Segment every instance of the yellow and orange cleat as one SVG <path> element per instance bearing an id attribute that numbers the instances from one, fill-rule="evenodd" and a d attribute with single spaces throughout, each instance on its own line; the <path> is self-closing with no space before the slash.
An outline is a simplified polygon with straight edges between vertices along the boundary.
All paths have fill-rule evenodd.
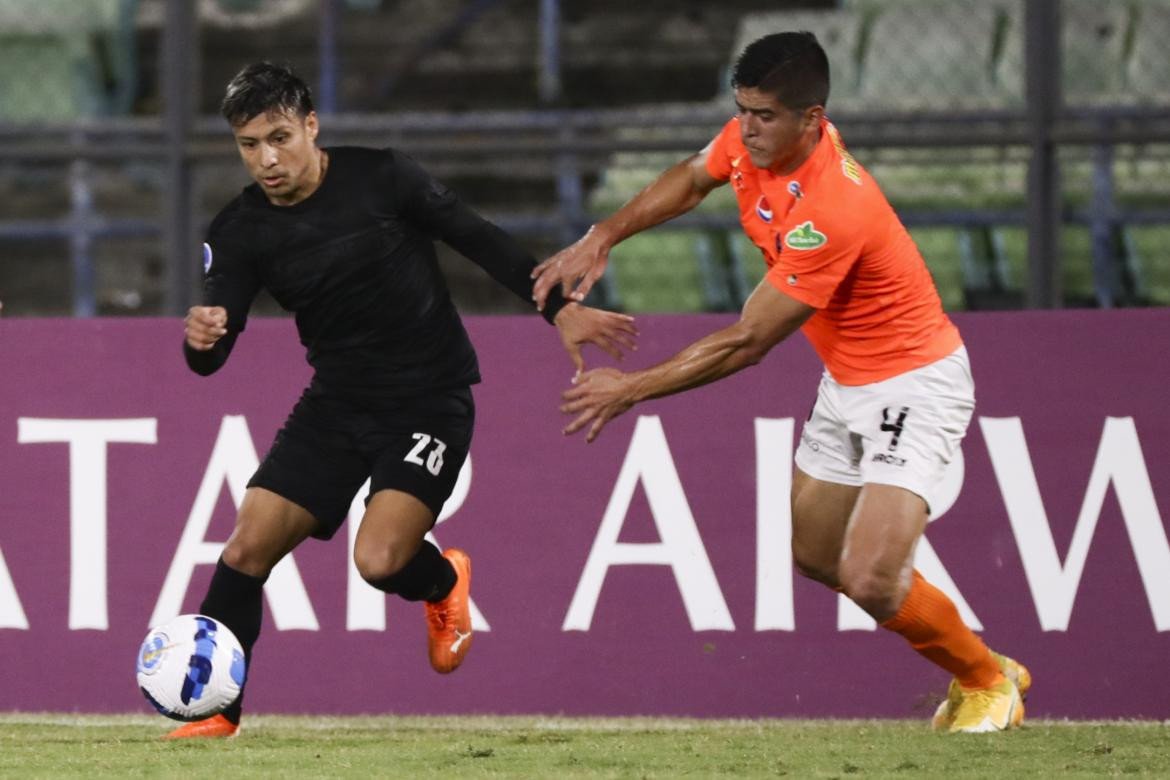
<path id="1" fill-rule="evenodd" d="M 220 714 L 209 718 L 184 724 L 184 725 L 163 736 L 163 739 L 209 738 L 232 738 L 238 735 L 240 726 L 229 721 L 224 715 Z"/>
<path id="2" fill-rule="evenodd" d="M 947 698 L 940 703 L 932 719 L 932 729 L 940 731 L 950 731 L 954 723 L 958 709 L 962 701 L 963 693 L 957 679 L 952 679 L 948 689 Z M 1016 687 L 1021 701 L 1026 700 L 1028 692 L 1032 685 L 1032 677 L 1027 667 L 1015 660 L 999 653 L 991 652 L 1002 672 Z"/>
<path id="3" fill-rule="evenodd" d="M 472 628 L 470 612 L 469 594 L 471 574 L 471 561 L 463 550 L 451 548 L 441 553 L 454 567 L 457 579 L 451 591 L 443 600 L 433 603 L 424 601 L 428 630 L 428 652 L 431 665 L 438 672 L 446 674 L 455 671 L 463 661 L 472 643 Z"/>
<path id="4" fill-rule="evenodd" d="M 960 703 L 954 714 L 954 719 L 949 728 L 950 733 L 985 733 L 1003 731 L 1020 726 L 1024 716 L 1024 708 L 1017 686 L 1005 676 L 1000 683 L 989 688 L 972 690 L 962 690 Z"/>

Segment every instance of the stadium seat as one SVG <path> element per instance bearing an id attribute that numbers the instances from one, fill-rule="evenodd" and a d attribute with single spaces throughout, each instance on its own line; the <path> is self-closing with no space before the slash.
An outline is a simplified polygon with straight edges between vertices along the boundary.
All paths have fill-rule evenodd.
<path id="1" fill-rule="evenodd" d="M 1128 0 L 1061 0 L 1061 35 L 1062 76 L 1065 102 L 1070 105 L 1097 105 L 1116 104 L 1122 100 L 1124 66 L 1127 38 L 1130 34 L 1131 6 Z M 1002 60 L 1014 66 L 1003 71 L 1006 91 L 1024 96 L 1024 6 L 1022 2 L 1004 6 L 1010 10 Z"/>
<path id="2" fill-rule="evenodd" d="M 717 251 L 711 231 L 675 230 L 660 227 L 631 237 L 611 250 L 608 277 L 611 283 L 610 292 L 614 303 L 626 312 L 688 312 L 721 311 L 729 308 L 726 285 L 713 258 Z"/>
<path id="3" fill-rule="evenodd" d="M 1130 56 L 1127 61 L 1125 92 L 1134 102 L 1153 103 L 1164 106 L 1170 103 L 1170 59 L 1166 55 L 1166 45 L 1170 38 L 1170 4 L 1147 2 L 1135 5 L 1135 16 Z"/>
<path id="4" fill-rule="evenodd" d="M 947 0 L 920 0 L 916 2 L 858 4 L 872 15 L 861 64 L 859 102 L 865 109 L 886 111 L 895 110 L 940 111 L 997 107 L 1003 97 L 994 80 L 998 39 L 1004 16 L 996 3 Z"/>
<path id="5" fill-rule="evenodd" d="M 1170 225 L 1128 225 L 1123 228 L 1124 238 L 1129 255 L 1133 258 L 1134 286 L 1138 304 L 1145 305 L 1170 306 Z"/>
<path id="6" fill-rule="evenodd" d="M 1082 307 L 1096 307 L 1098 304 L 1093 272 L 1093 254 L 1089 231 L 1085 226 L 1072 225 L 1061 228 L 1062 281 L 1064 306 L 1069 308 Z M 1003 227 L 996 230 L 1007 271 L 1005 282 L 1011 290 L 1018 290 L 1021 294 L 1028 289 L 1028 239 L 1026 229 L 1021 227 Z M 1109 280 L 1114 287 L 1117 298 L 1125 298 L 1121 289 L 1122 281 L 1119 277 Z"/>
<path id="7" fill-rule="evenodd" d="M 949 311 L 961 310 L 967 307 L 965 292 L 967 284 L 960 243 L 961 230 L 950 227 L 917 227 L 910 230 L 911 235 L 930 271 L 945 309 Z"/>
<path id="8" fill-rule="evenodd" d="M 40 0 L 32 4 L 18 0 L 0 0 L 0 71 L 5 75 L 0 81 L 0 121 L 65 121 L 79 117 L 125 113 L 134 98 L 135 72 L 133 37 L 133 20 L 138 0 L 92 0 L 82 3 L 71 0 Z"/>

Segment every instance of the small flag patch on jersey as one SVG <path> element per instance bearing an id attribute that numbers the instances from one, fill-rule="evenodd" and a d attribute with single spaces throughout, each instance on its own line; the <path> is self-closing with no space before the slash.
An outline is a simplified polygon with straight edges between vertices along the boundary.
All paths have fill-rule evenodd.
<path id="1" fill-rule="evenodd" d="M 209 272 L 212 262 L 213 253 L 212 249 L 208 243 L 204 242 L 202 246 L 203 252 L 203 266 L 205 274 Z"/>
<path id="2" fill-rule="evenodd" d="M 784 240 L 785 245 L 796 250 L 810 250 L 818 248 L 827 243 L 827 236 L 815 228 L 811 220 L 799 225 L 786 234 Z"/>

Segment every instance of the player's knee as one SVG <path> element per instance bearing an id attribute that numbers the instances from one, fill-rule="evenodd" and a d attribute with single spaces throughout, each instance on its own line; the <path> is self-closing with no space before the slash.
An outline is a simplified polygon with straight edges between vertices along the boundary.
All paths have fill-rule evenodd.
<path id="1" fill-rule="evenodd" d="M 896 578 L 892 578 L 870 571 L 852 571 L 844 570 L 841 577 L 841 589 L 845 594 L 868 614 L 878 620 L 883 621 L 894 615 L 897 611 L 900 601 Z"/>
<path id="2" fill-rule="evenodd" d="M 390 546 L 377 546 L 370 545 L 365 547 L 356 547 L 354 551 L 354 562 L 359 575 L 368 583 L 377 587 L 381 587 L 404 567 L 409 560 L 407 556 L 401 554 Z"/>
<path id="3" fill-rule="evenodd" d="M 265 551 L 252 547 L 232 537 L 224 547 L 221 554 L 221 558 L 226 565 L 236 571 L 255 577 L 267 577 L 275 563 Z"/>
<path id="4" fill-rule="evenodd" d="M 831 587 L 838 587 L 837 566 L 835 560 L 827 560 L 824 555 L 818 555 L 816 551 L 800 543 L 799 539 L 793 538 L 792 543 L 792 551 L 794 567 L 800 575 Z"/>

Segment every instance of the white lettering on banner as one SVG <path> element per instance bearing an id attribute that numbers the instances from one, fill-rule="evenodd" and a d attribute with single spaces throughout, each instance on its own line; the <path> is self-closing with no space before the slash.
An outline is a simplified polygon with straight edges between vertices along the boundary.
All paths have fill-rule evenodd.
<path id="1" fill-rule="evenodd" d="M 589 629 L 606 573 L 610 566 L 636 564 L 667 565 L 671 567 L 693 630 L 734 630 L 734 625 L 691 513 L 659 417 L 642 415 L 638 419 L 627 454 L 562 627 L 564 631 Z M 661 541 L 657 543 L 619 543 L 618 538 L 638 481 L 643 484 Z"/>
<path id="2" fill-rule="evenodd" d="M 792 418 L 776 419 L 755 418 L 754 423 L 756 458 L 756 493 L 757 501 L 756 524 L 756 599 L 754 627 L 756 631 L 773 630 L 793 631 L 795 627 L 793 587 L 791 492 L 794 422 Z"/>
<path id="3" fill-rule="evenodd" d="M 29 629 L 28 621 L 16 591 L 3 555 L 0 550 L 0 628 L 9 628 L 25 630 Z"/>
<path id="4" fill-rule="evenodd" d="M 239 507 L 244 498 L 246 484 L 260 463 L 244 416 L 228 416 L 223 418 L 208 465 L 150 620 L 150 625 L 156 625 L 180 613 L 195 566 L 217 563 L 224 543 L 204 541 L 223 485 L 226 480 L 235 506 Z M 297 629 L 318 630 L 319 625 L 291 552 L 273 568 L 264 590 L 277 630 Z"/>
<path id="5" fill-rule="evenodd" d="M 365 499 L 369 491 L 370 483 L 368 479 L 354 498 L 347 517 L 348 530 L 347 603 L 346 629 L 350 631 L 363 630 L 383 631 L 386 627 L 385 594 L 372 587 L 362 579 L 354 563 L 354 551 L 358 528 L 364 515 Z M 452 494 L 445 503 L 436 522 L 436 526 L 454 515 L 465 501 L 470 489 L 472 474 L 471 456 L 468 455 L 458 476 Z M 490 631 L 490 627 L 476 606 L 473 599 L 469 599 L 469 604 L 473 629 L 477 631 Z M 432 533 L 427 533 L 426 539 L 442 549 Z"/>
<path id="6" fill-rule="evenodd" d="M 975 631 L 983 630 L 983 626 L 961 593 L 924 534 L 920 539 L 915 550 L 915 566 L 927 581 L 945 593 L 954 603 L 964 623 Z M 961 449 L 956 451 L 955 457 L 944 470 L 942 479 L 930 501 L 931 507 L 931 523 L 941 518 L 954 504 L 961 490 L 965 475 L 965 462 Z M 875 630 L 878 623 L 845 595 L 838 595 L 838 630 Z"/>
<path id="7" fill-rule="evenodd" d="M 70 470 L 70 575 L 68 628 L 73 629 L 108 629 L 107 568 L 107 445 L 111 443 L 155 444 L 157 440 L 157 420 L 153 418 L 119 419 L 60 419 L 18 418 L 18 443 L 69 443 Z"/>
<path id="8" fill-rule="evenodd" d="M 1081 576 L 1109 483 L 1113 485 L 1157 631 L 1170 631 L 1170 546 L 1158 508 L 1132 417 L 1107 418 L 1065 562 L 1062 566 L 1049 525 L 1019 417 L 979 419 L 1043 631 L 1066 631 Z"/>

